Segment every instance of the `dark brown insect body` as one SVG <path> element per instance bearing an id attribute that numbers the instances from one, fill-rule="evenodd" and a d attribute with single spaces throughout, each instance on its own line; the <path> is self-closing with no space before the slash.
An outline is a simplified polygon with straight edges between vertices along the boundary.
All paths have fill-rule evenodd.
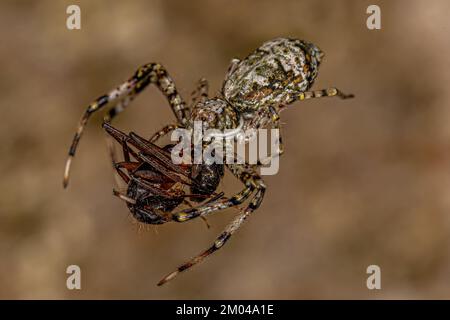
<path id="1" fill-rule="evenodd" d="M 134 133 L 126 134 L 104 122 L 103 126 L 107 133 L 122 145 L 125 162 L 113 162 L 119 175 L 127 185 L 127 190 L 125 194 L 115 191 L 115 195 L 126 201 L 129 210 L 138 221 L 148 224 L 162 224 L 169 221 L 179 221 L 178 214 L 172 212 L 183 203 L 190 204 L 184 200 L 188 198 L 193 201 L 200 202 L 206 199 L 211 200 L 221 198 L 223 194 L 214 194 L 224 173 L 223 165 L 217 164 L 201 164 L 197 165 L 187 164 L 173 165 L 170 154 L 174 145 L 169 144 L 162 148 L 148 141 Z M 188 195 L 185 191 L 187 186 L 191 190 Z"/>
<path id="2" fill-rule="evenodd" d="M 144 184 L 140 183 L 136 180 L 131 180 L 128 185 L 126 195 L 129 199 L 135 201 L 127 201 L 127 205 L 130 211 L 133 215 L 135 219 L 143 223 L 150 224 L 161 224 L 169 221 L 170 219 L 164 213 L 172 211 L 182 203 L 184 199 L 183 193 L 177 194 L 175 192 L 169 197 L 156 194 Z M 145 163 L 143 163 L 136 171 L 128 173 L 137 176 L 148 176 L 143 181 L 155 188 L 160 188 L 166 192 L 172 189 L 175 183 L 160 173 L 155 170 Z"/>

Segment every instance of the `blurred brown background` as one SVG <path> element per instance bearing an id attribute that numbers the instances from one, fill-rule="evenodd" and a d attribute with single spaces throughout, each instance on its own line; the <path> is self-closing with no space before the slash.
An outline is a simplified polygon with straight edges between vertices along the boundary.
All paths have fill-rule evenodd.
<path id="1" fill-rule="evenodd" d="M 447 89 L 450 81 L 449 1 L 438 1 L 181 1 L 0 1 L 0 88 L 1 92 L 0 159 L 0 298 L 70 298 L 216 299 L 386 298 L 450 298 L 450 94 Z M 209 218 L 212 228 L 207 230 L 201 220 L 142 229 L 133 222 L 124 203 L 112 196 L 113 178 L 99 114 L 90 121 L 74 162 L 69 190 L 62 189 L 62 174 L 67 151 L 81 113 L 91 101 L 129 77 L 143 63 L 157 61 L 165 64 L 186 99 L 202 75 L 210 81 L 211 93 L 218 92 L 231 57 L 244 57 L 263 42 L 281 35 L 313 41 L 327 53 L 314 88 L 336 86 L 357 96 L 352 100 L 326 99 L 297 103 L 282 114 L 286 153 L 281 159 L 279 175 L 265 177 L 269 190 L 261 208 L 225 247 L 206 262 L 163 287 L 154 285 L 162 276 L 211 244 L 236 211 L 228 210 Z M 115 124 L 123 130 L 135 130 L 146 137 L 175 119 L 161 94 L 153 88 L 143 93 Z M 370 32 L 366 27 L 366 7 L 372 3 L 382 6 L 382 30 Z M 82 269 L 82 291 L 66 290 L 66 266 L 77 263 Z M 82 30 L 66 30 L 66 6 L 77 3 L 81 7 Z M 373 263 L 382 269 L 382 290 L 369 291 L 366 287 L 366 268 Z M 227 193 L 240 190 L 240 184 L 228 175 L 223 184 Z"/>

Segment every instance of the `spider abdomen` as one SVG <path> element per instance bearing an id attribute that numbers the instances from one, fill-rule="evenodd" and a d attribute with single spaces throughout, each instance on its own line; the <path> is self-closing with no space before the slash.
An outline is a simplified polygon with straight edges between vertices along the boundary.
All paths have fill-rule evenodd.
<path id="1" fill-rule="evenodd" d="M 309 89 L 314 81 L 323 54 L 319 48 L 312 44 L 302 40 L 279 38 L 265 43 L 237 65 L 224 81 L 223 94 L 227 101 L 240 112 L 246 113 L 254 111 L 263 106 L 286 104 L 295 99 L 296 95 Z"/>

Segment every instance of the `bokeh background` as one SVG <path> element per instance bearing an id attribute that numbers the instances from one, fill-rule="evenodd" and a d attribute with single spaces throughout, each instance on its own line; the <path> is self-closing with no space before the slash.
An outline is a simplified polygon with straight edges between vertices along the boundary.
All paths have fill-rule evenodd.
<path id="1" fill-rule="evenodd" d="M 0 106 L 0 298 L 65 298 L 214 299 L 407 298 L 450 298 L 450 91 L 449 1 L 443 1 L 228 1 L 0 1 Z M 282 114 L 285 149 L 278 175 L 265 178 L 269 189 L 261 208 L 224 248 L 207 261 L 163 287 L 155 287 L 159 278 L 208 246 L 237 212 L 228 210 L 208 218 L 212 228 L 208 230 L 201 220 L 146 228 L 133 222 L 124 203 L 112 196 L 113 178 L 99 114 L 90 121 L 73 164 L 72 179 L 68 190 L 62 189 L 62 175 L 67 151 L 81 113 L 91 101 L 129 77 L 143 63 L 155 61 L 165 64 L 186 100 L 200 77 L 208 78 L 212 95 L 219 90 L 229 62 L 233 56 L 244 57 L 264 41 L 283 35 L 314 42 L 327 53 L 314 88 L 336 86 L 357 96 L 354 100 L 322 99 L 296 103 Z M 115 124 L 122 130 L 134 130 L 146 137 L 175 119 L 162 96 L 155 88 L 145 91 Z M 366 7 L 377 3 L 382 9 L 382 30 L 372 32 L 366 28 Z M 78 264 L 82 271 L 82 291 L 69 291 L 66 287 L 66 266 Z M 82 30 L 72 31 L 66 29 L 66 7 L 72 3 L 81 6 Z M 366 266 L 378 264 L 382 272 L 382 290 L 369 291 L 366 287 Z M 241 184 L 228 175 L 221 186 L 229 194 L 239 190 Z"/>

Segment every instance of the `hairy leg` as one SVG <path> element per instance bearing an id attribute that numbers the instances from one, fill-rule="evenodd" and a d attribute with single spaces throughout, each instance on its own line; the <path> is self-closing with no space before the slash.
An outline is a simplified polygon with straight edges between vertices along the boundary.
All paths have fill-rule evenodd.
<path id="1" fill-rule="evenodd" d="M 246 179 L 253 179 L 252 183 L 256 183 L 256 192 L 249 204 L 225 229 L 215 240 L 212 246 L 180 266 L 174 271 L 165 276 L 157 285 L 160 286 L 173 279 L 180 273 L 189 269 L 195 265 L 201 262 L 210 255 L 220 249 L 242 225 L 249 216 L 257 209 L 258 209 L 263 199 L 265 193 L 266 187 L 259 176 L 255 179 L 250 172 Z M 236 170 L 241 171 L 241 168 Z"/>
<path id="2" fill-rule="evenodd" d="M 64 187 L 67 187 L 69 179 L 71 163 L 85 127 L 91 115 L 101 109 L 108 104 L 113 104 L 105 117 L 105 122 L 111 122 L 113 118 L 123 111 L 136 96 L 138 94 L 150 84 L 154 84 L 167 98 L 170 106 L 176 117 L 179 124 L 183 126 L 187 124 L 189 111 L 185 103 L 179 94 L 173 81 L 163 66 L 157 63 L 149 63 L 139 68 L 131 78 L 114 89 L 98 98 L 88 106 L 81 119 L 69 150 L 68 158 L 66 164 L 63 183 Z"/>

